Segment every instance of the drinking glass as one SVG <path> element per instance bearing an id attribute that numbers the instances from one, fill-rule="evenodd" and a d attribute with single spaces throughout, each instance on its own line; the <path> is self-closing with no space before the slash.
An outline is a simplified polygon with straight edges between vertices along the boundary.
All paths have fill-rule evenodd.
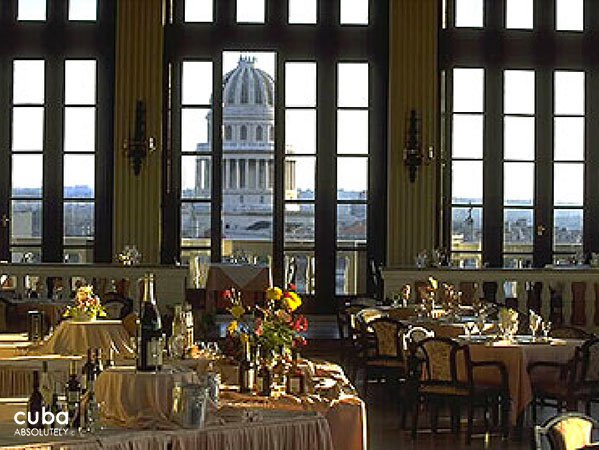
<path id="1" fill-rule="evenodd" d="M 210 355 L 210 356 L 215 357 L 219 355 L 220 350 L 217 342 L 215 341 L 210 341 L 212 342 L 208 342 L 207 348 Z"/>
<path id="2" fill-rule="evenodd" d="M 542 324 L 542 329 L 544 337 L 547 341 L 549 338 L 549 334 L 551 330 L 551 325 L 552 325 L 550 321 L 543 321 Z"/>
<path id="3" fill-rule="evenodd" d="M 473 331 L 475 326 L 475 322 L 471 321 L 467 321 L 469 322 L 464 323 L 464 329 L 466 336 L 466 337 L 469 341 L 471 339 L 471 335 Z"/>
<path id="4" fill-rule="evenodd" d="M 534 319 L 536 318 L 531 318 L 531 320 L 529 322 L 529 327 L 531 331 L 532 338 L 533 342 L 536 338 L 536 336 L 539 326 L 539 320 Z"/>

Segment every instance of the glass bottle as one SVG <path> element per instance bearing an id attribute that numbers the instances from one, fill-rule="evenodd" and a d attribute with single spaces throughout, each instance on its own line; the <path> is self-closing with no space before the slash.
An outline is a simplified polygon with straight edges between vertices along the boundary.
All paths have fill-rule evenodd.
<path id="1" fill-rule="evenodd" d="M 33 371 L 33 389 L 28 401 L 27 416 L 28 427 L 31 428 L 43 429 L 44 427 L 42 421 L 42 410 L 45 406 L 43 397 L 40 391 L 40 386 L 39 371 Z"/>
<path id="2" fill-rule="evenodd" d="M 305 394 L 305 376 L 297 363 L 297 360 L 294 360 L 293 364 L 291 365 L 287 374 L 286 387 L 286 392 L 291 395 L 301 395 Z"/>
<path id="3" fill-rule="evenodd" d="M 66 395 L 67 409 L 69 420 L 69 424 L 70 428 L 75 429 L 79 428 L 80 424 L 80 415 L 81 393 L 82 392 L 81 385 L 77 377 L 77 366 L 75 361 L 71 361 L 69 379 L 66 385 Z"/>
<path id="4" fill-rule="evenodd" d="M 92 356 L 93 349 L 88 348 L 87 353 L 87 362 L 83 365 L 81 371 L 82 373 L 81 384 L 82 382 L 81 389 L 83 395 L 87 391 L 90 380 L 93 376 L 95 368 Z"/>
<path id="5" fill-rule="evenodd" d="M 243 348 L 242 357 L 239 366 L 239 384 L 241 393 L 248 393 L 252 391 L 254 386 L 255 368 L 252 358 L 249 340 L 246 339 L 242 344 Z"/>
<path id="6" fill-rule="evenodd" d="M 137 333 L 138 343 L 137 366 L 137 370 L 142 371 L 153 371 L 160 370 L 162 366 L 162 344 L 163 340 L 161 319 L 154 293 L 154 276 L 151 274 L 144 276 L 144 288 L 143 295 L 140 307 L 140 314 Z"/>

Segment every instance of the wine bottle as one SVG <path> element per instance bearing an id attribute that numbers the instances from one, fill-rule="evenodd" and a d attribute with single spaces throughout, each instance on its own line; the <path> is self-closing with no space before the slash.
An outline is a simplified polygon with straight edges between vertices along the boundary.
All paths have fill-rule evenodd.
<path id="1" fill-rule="evenodd" d="M 77 366 L 75 361 L 71 361 L 69 379 L 66 385 L 66 398 L 69 423 L 69 427 L 73 429 L 79 428 L 80 424 L 80 414 L 81 392 L 81 385 L 77 377 Z"/>
<path id="2" fill-rule="evenodd" d="M 270 368 L 264 358 L 261 362 L 260 367 L 257 373 L 256 380 L 257 389 L 259 395 L 267 397 L 271 396 L 271 389 L 272 379 L 271 372 Z"/>
<path id="3" fill-rule="evenodd" d="M 247 342 L 242 342 L 243 347 L 242 356 L 239 366 L 239 384 L 241 393 L 248 393 L 252 391 L 254 386 L 255 368 L 252 358 L 250 349 L 250 345 L 249 341 L 245 341 Z"/>
<path id="4" fill-rule="evenodd" d="M 184 307 L 185 313 L 184 312 L 186 327 L 186 348 L 191 349 L 194 345 L 194 321 L 192 309 L 191 304 L 185 303 Z"/>
<path id="5" fill-rule="evenodd" d="M 56 418 L 58 413 L 62 410 L 61 406 L 59 403 L 59 391 L 61 391 L 61 383 L 57 382 L 54 383 L 54 388 L 52 396 L 51 405 L 51 411 L 54 415 L 55 419 Z M 56 427 L 56 421 L 55 421 L 50 425 L 52 429 Z"/>
<path id="6" fill-rule="evenodd" d="M 142 371 L 151 371 L 160 370 L 162 365 L 162 357 L 163 345 L 161 317 L 156 302 L 154 294 L 154 276 L 150 274 L 144 277 L 144 288 L 143 295 L 140 307 L 140 314 L 138 328 L 138 343 L 137 370 Z"/>
<path id="7" fill-rule="evenodd" d="M 95 375 L 88 386 L 88 390 L 86 394 L 85 409 L 84 419 L 85 425 L 85 430 L 91 433 L 95 432 L 99 421 L 99 406 L 95 394 Z"/>
<path id="8" fill-rule="evenodd" d="M 44 400 L 39 388 L 40 388 L 40 382 L 39 371 L 33 371 L 33 389 L 28 402 L 28 414 L 27 416 L 28 428 L 32 428 L 43 429 L 44 427 L 42 421 L 42 410 L 44 407 Z"/>
<path id="9" fill-rule="evenodd" d="M 113 348 L 110 348 L 109 351 L 108 355 L 108 359 L 106 361 L 106 367 L 111 368 L 115 366 L 115 353 Z"/>
<path id="10" fill-rule="evenodd" d="M 104 363 L 102 359 L 102 349 L 98 347 L 95 351 L 94 370 L 94 378 L 97 379 L 104 369 Z"/>
<path id="11" fill-rule="evenodd" d="M 52 401 L 53 393 L 53 387 L 49 377 L 48 368 L 48 362 L 43 360 L 42 365 L 42 372 L 40 376 L 40 392 L 46 405 L 51 405 Z"/>
<path id="12" fill-rule="evenodd" d="M 93 360 L 92 355 L 92 349 L 88 347 L 87 354 L 87 361 L 82 367 L 81 371 L 82 375 L 81 382 L 81 391 L 83 395 L 87 390 L 90 379 L 93 375 L 95 369 Z"/>
<path id="13" fill-rule="evenodd" d="M 303 373 L 295 360 L 290 367 L 289 371 L 287 375 L 286 386 L 286 392 L 291 395 L 301 395 L 305 394 L 305 377 Z"/>

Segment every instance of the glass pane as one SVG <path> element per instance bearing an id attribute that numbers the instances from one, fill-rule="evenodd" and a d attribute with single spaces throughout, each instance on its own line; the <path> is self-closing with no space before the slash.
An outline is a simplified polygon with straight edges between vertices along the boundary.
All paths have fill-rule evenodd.
<path id="1" fill-rule="evenodd" d="M 97 18 L 97 0 L 69 0 L 69 20 L 78 21 L 95 21 Z"/>
<path id="2" fill-rule="evenodd" d="M 224 238 L 222 244 L 222 248 L 223 262 L 234 263 L 246 263 L 267 266 L 271 264 L 272 258 L 272 242 L 268 240 L 256 240 L 230 239 Z"/>
<path id="3" fill-rule="evenodd" d="M 96 107 L 65 107 L 64 125 L 65 129 L 64 136 L 64 152 L 94 152 L 96 149 Z"/>
<path id="4" fill-rule="evenodd" d="M 45 60 L 15 60 L 13 63 L 13 104 L 43 104 L 45 100 L 45 75 Z"/>
<path id="5" fill-rule="evenodd" d="M 41 253 L 41 248 L 35 247 L 14 247 L 10 249 L 11 253 L 11 263 L 19 263 L 38 264 L 42 262 Z"/>
<path id="6" fill-rule="evenodd" d="M 96 103 L 96 60 L 67 60 L 65 63 L 65 104 L 79 104 L 90 105 Z"/>
<path id="7" fill-rule="evenodd" d="M 533 205 L 534 193 L 534 171 L 535 167 L 534 163 L 504 163 L 504 204 L 512 206 L 529 206 Z"/>
<path id="8" fill-rule="evenodd" d="M 453 114 L 452 145 L 452 157 L 457 158 L 483 158 L 483 115 L 475 115 Z"/>
<path id="9" fill-rule="evenodd" d="M 535 72 L 522 70 L 506 70 L 504 73 L 504 112 L 507 114 L 534 114 L 535 110 Z"/>
<path id="10" fill-rule="evenodd" d="M 317 0 L 289 0 L 289 24 L 317 24 Z"/>
<path id="11" fill-rule="evenodd" d="M 473 69 L 454 69 L 453 74 L 453 112 L 483 112 L 484 98 L 484 69 L 475 68 Z"/>
<path id="12" fill-rule="evenodd" d="M 554 143 L 555 149 L 554 160 L 576 160 L 580 161 L 584 160 L 585 154 L 585 121 L 584 117 L 556 117 L 554 120 L 554 127 L 555 138 Z"/>
<path id="13" fill-rule="evenodd" d="M 306 251 L 294 250 L 285 252 L 285 280 L 294 283 L 296 286 L 298 294 L 314 294 L 315 290 L 315 259 L 313 251 Z"/>
<path id="14" fill-rule="evenodd" d="M 64 263 L 71 264 L 86 264 L 94 262 L 93 257 L 93 248 L 70 248 L 64 250 L 63 256 L 64 260 Z M 71 238 L 66 240 L 73 240 Z"/>
<path id="15" fill-rule="evenodd" d="M 337 159 L 337 198 L 340 200 L 362 200 L 367 198 L 368 184 L 368 158 L 357 158 L 341 157 Z"/>
<path id="16" fill-rule="evenodd" d="M 185 16 L 184 18 L 185 22 L 213 22 L 213 0 L 185 0 Z"/>
<path id="17" fill-rule="evenodd" d="M 452 208 L 451 243 L 451 247 L 452 251 L 481 251 L 482 247 L 482 208 Z"/>
<path id="18" fill-rule="evenodd" d="M 582 247 L 583 239 L 583 210 L 554 210 L 554 250 L 558 252 L 568 252 L 575 253 L 578 249 Z"/>
<path id="19" fill-rule="evenodd" d="M 287 107 L 311 107 L 316 106 L 316 82 L 317 74 L 316 63 L 308 62 L 293 62 L 285 64 L 285 101 Z"/>
<path id="20" fill-rule="evenodd" d="M 315 154 L 317 142 L 316 133 L 316 110 L 311 109 L 309 110 L 286 110 L 286 116 L 285 127 L 286 153 L 291 154 Z"/>
<path id="21" fill-rule="evenodd" d="M 368 0 L 340 0 L 340 24 L 350 24 L 367 25 L 369 21 L 369 11 Z"/>
<path id="22" fill-rule="evenodd" d="M 344 245 L 349 242 L 365 242 L 367 238 L 367 204 L 338 204 L 337 209 L 337 240 L 339 245 Z"/>
<path id="23" fill-rule="evenodd" d="M 64 198 L 86 198 L 93 199 L 95 190 L 95 155 L 78 155 L 68 154 L 64 156 Z"/>
<path id="24" fill-rule="evenodd" d="M 337 139 L 337 152 L 340 154 L 369 154 L 369 112 L 366 110 L 338 110 Z"/>
<path id="25" fill-rule="evenodd" d="M 11 203 L 11 222 L 10 226 L 11 234 L 11 244 L 20 245 L 36 244 L 41 242 L 42 222 L 42 201 L 35 201 L 13 200 Z"/>
<path id="26" fill-rule="evenodd" d="M 181 143 L 183 152 L 207 152 L 211 151 L 211 144 L 209 141 L 209 135 L 210 119 L 208 118 L 210 111 L 209 109 L 196 109 L 184 108 L 181 112 Z"/>
<path id="27" fill-rule="evenodd" d="M 316 157 L 287 157 L 285 161 L 285 200 L 314 200 L 315 196 Z"/>
<path id="28" fill-rule="evenodd" d="M 482 204 L 483 182 L 483 168 L 482 161 L 453 161 L 452 166 L 452 203 L 467 204 Z"/>
<path id="29" fill-rule="evenodd" d="M 315 213 L 314 204 L 294 203 L 287 203 L 285 206 L 285 222 L 284 226 L 285 238 L 285 242 L 295 245 L 302 242 L 306 242 L 313 246 L 315 231 Z"/>
<path id="30" fill-rule="evenodd" d="M 369 93 L 369 68 L 368 63 L 340 63 L 338 66 L 338 107 L 368 107 Z"/>
<path id="31" fill-rule="evenodd" d="M 534 225 L 533 218 L 533 211 L 522 209 L 506 209 L 504 212 L 504 252 L 516 253 L 523 252 L 533 252 L 533 240 L 534 236 L 533 229 Z"/>
<path id="32" fill-rule="evenodd" d="M 94 202 L 64 202 L 64 237 L 80 237 L 88 238 L 94 236 Z M 91 243 L 89 239 L 79 240 L 69 242 L 70 245 L 82 245 L 87 243 Z"/>
<path id="33" fill-rule="evenodd" d="M 212 166 L 211 157 L 207 156 L 184 155 L 182 157 L 181 172 L 182 176 L 181 193 L 182 198 L 187 199 L 207 199 L 211 198 Z"/>
<path id="34" fill-rule="evenodd" d="M 367 269 L 368 265 L 366 252 L 358 251 L 342 251 L 337 252 L 335 281 L 336 291 L 336 295 L 355 295 L 367 292 Z"/>
<path id="35" fill-rule="evenodd" d="M 554 204 L 557 206 L 579 206 L 583 205 L 584 199 L 584 164 L 577 164 L 559 163 L 554 165 Z"/>
<path id="36" fill-rule="evenodd" d="M 212 62 L 206 61 L 187 61 L 183 62 L 182 73 L 182 104 L 187 105 L 207 105 L 211 104 L 211 100 L 213 84 L 212 69 Z"/>
<path id="37" fill-rule="evenodd" d="M 535 117 L 522 117 L 506 116 L 504 119 L 504 158 L 508 160 L 534 160 L 535 154 Z"/>
<path id="38" fill-rule="evenodd" d="M 503 268 L 517 269 L 531 267 L 533 263 L 533 259 L 532 255 L 504 255 L 503 262 Z"/>
<path id="39" fill-rule="evenodd" d="M 181 232 L 182 246 L 193 247 L 201 247 L 210 245 L 211 229 L 211 214 L 210 203 L 190 203 L 184 202 L 181 206 Z"/>
<path id="40" fill-rule="evenodd" d="M 560 31 L 584 31 L 584 0 L 556 0 L 556 29 Z"/>
<path id="41" fill-rule="evenodd" d="M 16 154 L 12 156 L 12 197 L 20 197 L 41 198 L 42 194 L 43 180 L 43 154 L 26 154 L 20 155 Z"/>
<path id="42" fill-rule="evenodd" d="M 506 0 L 506 28 L 519 29 L 533 29 L 533 0 Z"/>
<path id="43" fill-rule="evenodd" d="M 563 71 L 555 71 L 555 114 L 572 115 L 583 115 L 585 112 L 585 72 Z"/>
<path id="44" fill-rule="evenodd" d="M 252 23 L 265 23 L 265 0 L 237 0 L 237 22 Z"/>
<path id="45" fill-rule="evenodd" d="M 456 0 L 455 25 L 457 27 L 483 27 L 483 0 Z"/>
<path id="46" fill-rule="evenodd" d="M 263 189 L 257 194 L 235 194 L 233 189 L 229 189 L 224 191 L 223 206 L 223 234 L 225 239 L 233 241 L 236 240 L 272 240 L 273 226 L 272 222 L 273 208 L 273 194 Z"/>
<path id="47" fill-rule="evenodd" d="M 44 123 L 44 107 L 14 107 L 13 112 L 12 151 L 39 151 L 43 150 Z"/>
<path id="48" fill-rule="evenodd" d="M 18 5 L 17 20 L 23 20 L 42 21 L 46 20 L 46 0 L 18 0 Z"/>
<path id="49" fill-rule="evenodd" d="M 452 266 L 462 268 L 466 268 L 473 269 L 482 267 L 482 258 L 481 254 L 473 253 L 474 254 L 462 253 L 452 253 L 451 258 L 451 262 Z"/>

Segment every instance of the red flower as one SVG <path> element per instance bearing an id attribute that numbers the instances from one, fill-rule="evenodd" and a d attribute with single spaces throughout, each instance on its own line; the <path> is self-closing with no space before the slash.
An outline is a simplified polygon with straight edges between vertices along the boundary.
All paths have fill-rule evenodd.
<path id="1" fill-rule="evenodd" d="M 304 347 L 307 345 L 307 340 L 302 336 L 298 336 L 293 340 L 292 345 L 293 348 Z"/>
<path id="2" fill-rule="evenodd" d="M 222 293 L 222 298 L 225 299 L 230 299 L 232 296 L 232 294 L 230 290 L 224 290 Z"/>
<path id="3" fill-rule="evenodd" d="M 304 332 L 308 330 L 308 321 L 306 317 L 302 315 L 301 315 L 296 318 L 296 319 L 293 324 L 293 329 L 298 332 Z"/>
<path id="4" fill-rule="evenodd" d="M 287 288 L 289 289 L 287 290 L 293 291 L 297 291 L 297 286 L 294 284 L 293 283 L 289 283 Z"/>

